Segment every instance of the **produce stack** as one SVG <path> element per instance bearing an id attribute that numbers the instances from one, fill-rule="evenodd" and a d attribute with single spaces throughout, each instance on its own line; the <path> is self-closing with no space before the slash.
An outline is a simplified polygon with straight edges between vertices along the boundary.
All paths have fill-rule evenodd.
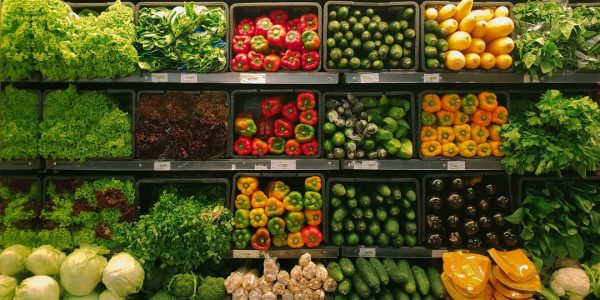
<path id="1" fill-rule="evenodd" d="M 413 145 L 411 139 L 411 102 L 403 97 L 392 95 L 388 98 L 385 94 L 378 97 L 374 96 L 356 96 L 352 94 L 344 94 L 340 96 L 334 95 L 326 95 L 325 105 L 327 109 L 326 116 L 327 120 L 322 127 L 325 135 L 323 146 L 327 159 L 380 159 L 391 158 L 410 159 L 413 155 Z"/>
<path id="2" fill-rule="evenodd" d="M 261 251 L 267 251 L 271 246 L 282 247 L 300 248 L 304 246 L 311 247 L 318 247 L 324 237 L 319 226 L 322 222 L 323 216 L 323 202 L 321 192 L 322 180 L 320 176 L 311 176 L 304 179 L 303 184 L 304 195 L 298 190 L 302 189 L 299 184 L 290 186 L 279 180 L 272 180 L 266 185 L 260 185 L 258 177 L 241 176 L 237 179 L 236 186 L 239 193 L 235 198 L 234 203 L 235 210 L 234 221 L 233 241 L 235 249 L 245 249 L 250 242 L 252 248 Z"/>
<path id="3" fill-rule="evenodd" d="M 244 18 L 235 23 L 235 32 L 232 38 L 232 53 L 236 55 L 231 60 L 231 70 L 235 72 L 257 71 L 276 72 L 280 70 L 294 71 L 299 70 L 309 71 L 316 70 L 320 64 L 319 48 L 321 44 L 319 32 L 319 17 L 316 13 L 293 14 L 291 17 L 289 12 L 282 8 L 273 9 L 266 15 L 259 16 L 254 19 Z"/>
<path id="4" fill-rule="evenodd" d="M 9 84 L 0 94 L 0 141 L 0 160 L 16 160 L 37 158 L 38 154 L 40 103 L 40 96 L 32 91 L 20 90 Z"/>
<path id="5" fill-rule="evenodd" d="M 328 10 L 327 38 L 326 43 L 328 53 L 327 64 L 328 69 L 374 70 L 391 69 L 415 69 L 415 58 L 416 54 L 415 41 L 416 37 L 415 24 L 415 8 L 408 6 L 372 7 L 368 5 L 360 6 L 332 6 L 325 5 Z"/>
<path id="6" fill-rule="evenodd" d="M 29 178 L 2 178 L 0 180 L 0 216 L 1 223 L 0 233 L 2 246 L 7 247 L 17 244 L 22 244 L 26 246 L 37 246 L 38 221 L 39 219 L 38 200 L 41 187 L 37 179 Z"/>
<path id="7" fill-rule="evenodd" d="M 510 68 L 513 62 L 511 53 L 516 45 L 510 36 L 514 28 L 514 24 L 510 16 L 510 10 L 505 6 L 481 6 L 473 11 L 473 0 L 462 0 L 456 5 L 451 3 L 444 5 L 438 5 L 425 3 L 423 7 L 424 25 L 424 44 L 425 68 L 430 70 L 447 69 L 454 71 L 459 71 L 463 69 L 482 69 L 486 70 L 494 68 L 504 70 Z"/>
<path id="8" fill-rule="evenodd" d="M 327 267 L 330 276 L 338 282 L 337 295 L 342 299 L 356 300 L 361 299 L 380 299 L 384 300 L 401 299 L 443 299 L 446 295 L 445 289 L 440 277 L 439 271 L 432 266 L 423 268 L 417 265 L 411 265 L 407 260 L 401 259 L 396 261 L 391 258 L 380 259 L 374 257 L 368 258 L 358 258 L 353 261 L 348 258 L 344 257 L 336 261 L 330 262 Z"/>
<path id="9" fill-rule="evenodd" d="M 415 191 L 415 183 L 410 182 L 402 183 L 384 183 L 362 182 L 358 180 L 352 183 L 336 183 L 331 185 L 330 195 L 331 219 L 331 243 L 338 246 L 347 245 L 352 246 L 359 245 L 370 246 L 377 245 L 383 247 L 391 246 L 395 247 L 408 246 L 415 246 L 417 242 L 417 213 L 416 209 L 417 195 Z"/>

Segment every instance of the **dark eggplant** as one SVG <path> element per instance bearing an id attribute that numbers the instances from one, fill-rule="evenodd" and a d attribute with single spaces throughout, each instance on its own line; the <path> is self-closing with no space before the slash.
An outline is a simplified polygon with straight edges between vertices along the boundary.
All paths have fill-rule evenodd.
<path id="1" fill-rule="evenodd" d="M 448 240 L 450 244 L 450 246 L 454 248 L 458 248 L 462 247 L 463 241 L 462 236 L 460 232 L 451 232 L 449 235 Z"/>
<path id="2" fill-rule="evenodd" d="M 490 202 L 488 199 L 484 198 L 483 198 L 479 200 L 478 205 L 478 209 L 481 210 L 479 211 L 484 213 L 489 211 L 490 207 Z"/>
<path id="3" fill-rule="evenodd" d="M 484 186 L 484 190 L 487 195 L 490 196 L 494 196 L 496 193 L 496 186 L 493 184 L 489 183 Z"/>
<path id="4" fill-rule="evenodd" d="M 480 239 L 476 236 L 472 236 L 467 238 L 467 248 L 470 249 L 475 250 L 473 249 L 478 249 L 481 247 L 482 243 Z"/>
<path id="5" fill-rule="evenodd" d="M 477 195 L 475 187 L 469 186 L 464 190 L 464 197 L 467 202 L 471 202 L 475 201 Z"/>
<path id="6" fill-rule="evenodd" d="M 504 245 L 506 245 L 508 247 L 513 247 L 517 245 L 518 243 L 518 237 L 512 229 L 509 229 L 503 232 L 503 237 Z"/>
<path id="7" fill-rule="evenodd" d="M 427 243 L 428 247 L 433 248 L 440 248 L 442 245 L 442 238 L 440 234 L 435 233 L 433 234 L 428 234 L 427 237 Z"/>
<path id="8" fill-rule="evenodd" d="M 464 223 L 463 227 L 465 234 L 470 235 L 468 236 L 476 235 L 479 231 L 479 226 L 475 220 L 469 219 Z"/>
<path id="9" fill-rule="evenodd" d="M 467 205 L 464 212 L 466 217 L 471 218 L 475 218 L 477 215 L 477 210 L 475 206 L 471 205 Z"/>
<path id="10" fill-rule="evenodd" d="M 452 209 L 457 210 L 463 207 L 464 203 L 462 196 L 456 193 L 451 193 L 448 195 L 447 202 L 448 206 Z"/>
<path id="11" fill-rule="evenodd" d="M 487 247 L 492 248 L 498 247 L 500 243 L 500 240 L 498 236 L 495 232 L 489 232 L 484 235 L 484 240 Z"/>
<path id="12" fill-rule="evenodd" d="M 430 196 L 427 201 L 428 207 L 433 211 L 438 211 L 442 209 L 443 205 L 442 199 L 440 197 L 436 196 Z"/>
<path id="13" fill-rule="evenodd" d="M 507 196 L 501 195 L 495 199 L 495 205 L 498 209 L 505 210 L 509 208 L 510 204 L 510 200 Z"/>
<path id="14" fill-rule="evenodd" d="M 429 231 L 438 231 L 442 229 L 442 219 L 437 215 L 430 214 L 426 216 L 426 225 Z"/>
<path id="15" fill-rule="evenodd" d="M 504 216 L 502 213 L 498 212 L 499 213 L 494 214 L 492 218 L 493 218 L 493 222 L 495 226 L 501 229 L 505 227 L 506 225 L 506 221 Z"/>
<path id="16" fill-rule="evenodd" d="M 489 229 L 492 225 L 492 220 L 489 216 L 485 215 L 481 215 L 478 220 L 478 224 L 481 229 Z"/>
<path id="17" fill-rule="evenodd" d="M 460 224 L 460 217 L 457 215 L 451 215 L 447 217 L 446 222 L 446 226 L 451 229 L 457 229 Z"/>
<path id="18" fill-rule="evenodd" d="M 460 178 L 455 178 L 451 180 L 452 189 L 456 191 L 461 191 L 464 187 L 464 183 L 462 179 Z"/>
<path id="19" fill-rule="evenodd" d="M 434 178 L 431 182 L 430 187 L 433 191 L 440 192 L 444 190 L 444 184 L 445 186 L 443 179 L 439 178 Z"/>

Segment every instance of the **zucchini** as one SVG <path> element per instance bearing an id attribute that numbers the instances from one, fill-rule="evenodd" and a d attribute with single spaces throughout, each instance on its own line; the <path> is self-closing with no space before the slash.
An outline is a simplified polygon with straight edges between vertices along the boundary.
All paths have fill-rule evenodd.
<path id="1" fill-rule="evenodd" d="M 427 273 L 431 288 L 431 293 L 435 298 L 440 299 L 444 299 L 446 294 L 445 288 L 442 282 L 440 274 L 437 269 L 436 269 L 432 267 L 428 267 L 427 269 Z"/>
<path id="2" fill-rule="evenodd" d="M 355 274 L 355 270 L 354 266 L 352 262 L 349 258 L 343 257 L 338 260 L 338 263 L 342 271 L 344 276 L 350 278 Z"/>
<path id="3" fill-rule="evenodd" d="M 350 300 L 361 300 L 360 294 L 359 296 L 355 291 L 353 291 L 348 295 L 347 299 Z"/>
<path id="4" fill-rule="evenodd" d="M 392 292 L 395 300 L 410 300 L 410 296 L 399 286 L 398 285 L 394 285 L 392 288 Z"/>
<path id="5" fill-rule="evenodd" d="M 407 260 L 402 259 L 398 261 L 398 267 L 400 271 L 408 276 L 406 281 L 403 283 L 403 287 L 406 292 L 406 293 L 411 294 L 411 295 L 416 293 L 416 283 L 413 277 L 413 275 L 409 264 Z"/>
<path id="6" fill-rule="evenodd" d="M 430 291 L 430 283 L 427 276 L 426 272 L 421 267 L 414 265 L 411 268 L 415 282 L 416 282 L 417 288 L 420 294 L 423 295 L 428 295 Z"/>
<path id="7" fill-rule="evenodd" d="M 355 273 L 353 277 L 352 275 L 352 284 L 355 290 L 361 298 L 367 298 L 371 296 L 371 291 L 364 280 L 362 279 L 360 275 L 356 274 Z"/>
<path id="8" fill-rule="evenodd" d="M 348 277 L 338 284 L 337 291 L 339 294 L 345 295 L 344 296 L 349 294 L 352 288 L 351 280 Z"/>
<path id="9" fill-rule="evenodd" d="M 423 300 L 435 300 L 436 298 L 431 294 L 428 295 L 424 297 L 423 296 Z"/>
<path id="10" fill-rule="evenodd" d="M 356 265 L 356 272 L 377 295 L 380 291 L 380 281 L 374 267 L 365 259 L 365 258 L 361 257 L 356 259 L 355 263 Z"/>
<path id="11" fill-rule="evenodd" d="M 334 261 L 332 261 L 327 265 L 327 269 L 329 276 L 339 283 L 343 281 L 344 279 L 344 275 L 338 263 Z"/>
<path id="12" fill-rule="evenodd" d="M 390 279 L 388 273 L 385 269 L 382 263 L 379 259 L 375 257 L 370 257 L 369 262 L 374 268 L 382 285 L 386 285 L 388 284 Z"/>
<path id="13" fill-rule="evenodd" d="M 415 293 L 411 295 L 411 300 L 421 300 L 421 295 L 419 293 Z"/>
<path id="14" fill-rule="evenodd" d="M 384 267 L 388 274 L 391 280 L 392 281 L 396 283 L 401 283 L 405 282 L 408 278 L 408 276 L 400 271 L 393 259 L 389 258 L 385 258 L 383 262 Z"/>
<path id="15" fill-rule="evenodd" d="M 394 298 L 391 291 L 387 288 L 384 288 L 381 293 L 381 294 L 378 295 L 378 299 L 381 300 L 394 300 Z"/>

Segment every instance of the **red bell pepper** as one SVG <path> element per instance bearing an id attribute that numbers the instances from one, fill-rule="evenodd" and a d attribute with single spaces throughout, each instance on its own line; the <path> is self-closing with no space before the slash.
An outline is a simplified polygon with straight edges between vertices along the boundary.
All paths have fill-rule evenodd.
<path id="1" fill-rule="evenodd" d="M 248 53 L 250 50 L 250 43 L 251 37 L 243 35 L 238 35 L 234 36 L 232 41 L 233 45 L 232 44 L 232 49 L 234 53 Z"/>
<path id="2" fill-rule="evenodd" d="M 317 31 L 318 31 L 318 17 L 316 14 L 312 13 L 308 13 L 301 16 L 300 21 L 300 27 L 302 31 L 308 30 Z"/>
<path id="3" fill-rule="evenodd" d="M 308 225 L 301 229 L 301 231 L 304 243 L 307 247 L 315 247 L 319 246 L 319 245 L 322 240 L 322 233 L 318 227 L 314 225 Z"/>
<path id="4" fill-rule="evenodd" d="M 303 92 L 296 95 L 296 104 L 299 110 L 303 111 L 316 108 L 316 101 L 315 96 L 313 92 Z"/>
<path id="5" fill-rule="evenodd" d="M 313 156 L 318 154 L 318 144 L 317 140 L 312 140 L 312 141 L 302 144 L 301 147 L 303 155 L 308 156 Z"/>
<path id="6" fill-rule="evenodd" d="M 250 44 L 251 50 L 259 53 L 268 54 L 271 52 L 268 42 L 266 38 L 260 35 L 255 35 L 257 36 L 252 37 L 250 41 Z"/>
<path id="7" fill-rule="evenodd" d="M 290 138 L 293 134 L 293 125 L 290 121 L 283 119 L 277 119 L 274 124 L 275 128 L 274 129 L 275 136 L 282 138 Z M 287 147 L 287 142 L 286 145 Z"/>
<path id="8" fill-rule="evenodd" d="M 307 50 L 317 50 L 320 46 L 320 39 L 318 35 L 315 31 L 309 30 L 307 30 L 302 33 L 302 43 L 303 47 Z"/>
<path id="9" fill-rule="evenodd" d="M 300 143 L 294 139 L 289 139 L 291 140 L 287 140 L 285 144 L 285 153 L 289 156 L 298 156 L 302 154 Z"/>
<path id="10" fill-rule="evenodd" d="M 302 31 L 300 27 L 300 18 L 296 18 L 286 22 L 286 27 L 288 31 L 294 30 L 299 32 L 301 33 Z"/>
<path id="11" fill-rule="evenodd" d="M 274 137 L 270 137 L 267 142 L 270 154 L 278 154 L 276 155 L 283 154 L 285 151 L 285 139 L 283 138 Z"/>
<path id="12" fill-rule="evenodd" d="M 257 123 L 258 131 L 258 137 L 264 139 L 266 139 L 274 135 L 274 119 L 272 118 L 261 115 L 261 116 L 258 120 L 258 125 Z"/>
<path id="13" fill-rule="evenodd" d="M 267 39 L 269 43 L 271 46 L 280 47 L 284 47 L 285 45 L 285 41 L 287 32 L 286 31 L 283 25 L 274 25 L 269 28 L 269 29 L 267 33 Z"/>
<path id="14" fill-rule="evenodd" d="M 313 70 L 318 68 L 319 64 L 319 55 L 317 51 L 311 50 L 312 51 L 307 51 L 302 54 L 301 61 L 302 68 L 307 71 Z"/>
<path id="15" fill-rule="evenodd" d="M 252 142 L 252 155 L 257 156 L 263 156 L 267 154 L 268 152 L 268 144 L 264 141 L 258 138 L 254 138 Z"/>
<path id="16" fill-rule="evenodd" d="M 264 55 L 260 53 L 258 53 L 254 51 L 250 51 L 248 54 L 248 58 L 250 59 L 250 69 L 257 71 L 262 70 L 263 66 Z"/>
<path id="17" fill-rule="evenodd" d="M 274 54 L 270 54 L 265 57 L 265 58 L 263 62 L 263 67 L 265 71 L 270 72 L 275 72 L 279 70 L 281 62 L 281 58 L 278 55 Z"/>
<path id="18" fill-rule="evenodd" d="M 273 25 L 272 21 L 266 16 L 262 16 L 257 18 L 256 17 L 255 29 L 255 33 L 256 35 L 260 35 L 266 38 L 267 37 L 267 33 L 268 31 Z"/>
<path id="19" fill-rule="evenodd" d="M 271 20 L 274 24 L 278 24 L 285 25 L 288 18 L 289 17 L 287 12 L 281 9 L 276 9 L 272 11 L 271 11 L 269 15 L 269 16 Z"/>
<path id="20" fill-rule="evenodd" d="M 284 118 L 294 123 L 298 121 L 298 119 L 299 115 L 298 110 L 294 102 L 289 102 L 282 107 L 282 114 Z"/>
<path id="21" fill-rule="evenodd" d="M 284 69 L 291 70 L 297 70 L 300 68 L 301 64 L 301 56 L 300 52 L 297 51 L 287 50 L 281 60 L 281 65 Z"/>
<path id="22" fill-rule="evenodd" d="M 261 106 L 261 110 L 262 116 L 267 117 L 272 117 L 277 115 L 280 114 L 282 107 L 282 103 L 283 97 L 281 96 L 272 96 L 274 97 L 269 97 L 263 100 L 260 105 Z"/>
<path id="23" fill-rule="evenodd" d="M 301 36 L 300 32 L 299 32 L 295 30 L 289 30 L 286 35 L 285 40 L 285 46 L 288 50 L 299 51 L 302 49 L 302 43 Z"/>
<path id="24" fill-rule="evenodd" d="M 236 27 L 236 34 L 239 35 L 253 36 L 255 33 L 255 25 L 253 20 L 249 18 L 245 18 L 241 20 L 240 21 Z"/>
<path id="25" fill-rule="evenodd" d="M 242 156 L 250 154 L 252 151 L 252 142 L 251 138 L 247 137 L 240 137 L 235 141 L 234 146 L 234 151 L 237 155 Z"/>
<path id="26" fill-rule="evenodd" d="M 307 124 L 308 125 L 315 126 L 318 122 L 318 118 L 317 111 L 313 109 L 309 109 L 311 110 L 306 110 L 301 112 L 299 118 L 301 123 Z"/>
<path id="27" fill-rule="evenodd" d="M 263 227 L 259 227 L 251 238 L 251 244 L 254 249 L 261 251 L 267 251 L 270 247 L 271 243 L 271 239 L 270 234 L 267 228 Z"/>
<path id="28" fill-rule="evenodd" d="M 249 70 L 250 68 L 249 60 L 247 54 L 243 53 L 239 53 L 232 59 L 231 63 L 231 67 L 232 71 L 237 72 L 245 72 Z"/>

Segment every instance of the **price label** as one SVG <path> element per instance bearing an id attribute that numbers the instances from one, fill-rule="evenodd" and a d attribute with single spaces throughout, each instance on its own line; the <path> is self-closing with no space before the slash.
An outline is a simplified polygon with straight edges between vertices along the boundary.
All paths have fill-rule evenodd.
<path id="1" fill-rule="evenodd" d="M 151 76 L 151 81 L 154 82 L 160 83 L 161 82 L 168 82 L 168 74 L 166 73 L 152 73 Z"/>
<path id="2" fill-rule="evenodd" d="M 248 258 L 259 258 L 259 251 L 257 250 L 233 250 L 233 258 L 239 258 L 243 259 Z"/>
<path id="3" fill-rule="evenodd" d="M 360 169 L 369 170 L 378 170 L 379 168 L 379 162 L 377 161 L 362 161 L 362 168 Z"/>
<path id="4" fill-rule="evenodd" d="M 432 250 L 431 253 L 431 257 L 434 258 L 440 258 L 447 252 L 449 251 L 445 250 Z"/>
<path id="5" fill-rule="evenodd" d="M 425 73 L 423 79 L 424 79 L 424 83 L 439 83 L 440 81 L 440 74 L 438 73 Z"/>
<path id="6" fill-rule="evenodd" d="M 265 84 L 266 82 L 266 74 L 262 73 L 240 73 L 240 83 L 245 84 Z"/>
<path id="7" fill-rule="evenodd" d="M 271 170 L 296 170 L 296 161 L 294 160 L 271 160 Z"/>
<path id="8" fill-rule="evenodd" d="M 358 255 L 361 257 L 375 257 L 376 255 L 376 248 L 371 248 L 361 247 L 360 249 L 359 247 Z"/>
<path id="9" fill-rule="evenodd" d="M 538 76 L 532 76 L 529 74 L 524 74 L 524 83 L 539 83 L 540 81 Z"/>
<path id="10" fill-rule="evenodd" d="M 461 171 L 465 170 L 465 161 L 448 161 L 447 164 L 447 170 L 452 171 Z"/>
<path id="11" fill-rule="evenodd" d="M 379 74 L 380 73 L 365 73 L 360 75 L 360 82 L 363 83 L 377 83 L 380 81 Z"/>
<path id="12" fill-rule="evenodd" d="M 180 79 L 181 83 L 197 83 L 198 79 L 198 77 L 196 73 L 182 73 Z"/>
<path id="13" fill-rule="evenodd" d="M 269 165 L 268 165 L 265 163 L 256 163 L 254 166 L 254 170 L 269 170 Z"/>
<path id="14" fill-rule="evenodd" d="M 171 170 L 171 166 L 170 161 L 155 161 L 154 164 L 154 171 L 169 171 Z"/>

